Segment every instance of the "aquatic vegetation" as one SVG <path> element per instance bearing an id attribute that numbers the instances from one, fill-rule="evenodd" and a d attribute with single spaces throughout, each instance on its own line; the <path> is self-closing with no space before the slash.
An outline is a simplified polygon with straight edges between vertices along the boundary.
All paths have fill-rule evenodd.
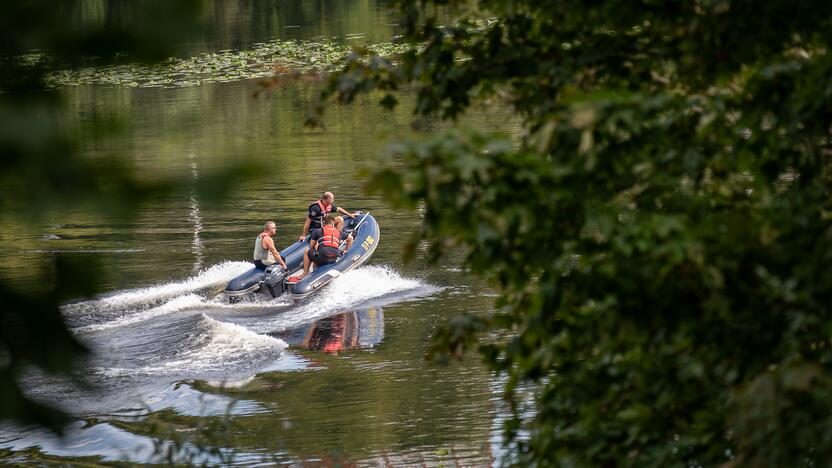
<path id="1" fill-rule="evenodd" d="M 149 88 L 154 87 L 186 87 L 219 82 L 228 82 L 298 73 L 324 72 L 334 70 L 353 50 L 351 45 L 329 41 L 288 41 L 276 40 L 266 43 L 258 43 L 250 50 L 227 50 L 203 54 L 188 58 L 171 58 L 159 64 L 124 64 L 82 68 L 51 73 L 46 78 L 47 84 L 54 87 L 94 84 Z M 389 57 L 405 52 L 412 47 L 406 44 L 380 43 L 365 46 L 368 51 L 377 55 Z M 28 61 L 45 60 L 45 56 L 30 54 Z"/>

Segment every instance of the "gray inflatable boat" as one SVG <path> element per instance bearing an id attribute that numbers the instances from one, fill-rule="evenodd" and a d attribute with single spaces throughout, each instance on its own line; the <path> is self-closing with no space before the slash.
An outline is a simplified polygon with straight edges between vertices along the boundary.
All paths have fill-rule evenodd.
<path id="1" fill-rule="evenodd" d="M 376 220 L 368 213 L 360 213 L 354 218 L 345 218 L 343 233 L 352 235 L 354 240 L 350 249 L 345 251 L 343 244 L 341 254 L 336 262 L 316 268 L 300 281 L 294 282 L 288 279 L 302 272 L 304 253 L 309 246 L 310 236 L 295 243 L 280 252 L 287 266 L 287 271 L 278 265 L 271 265 L 265 269 L 253 268 L 228 282 L 223 292 L 232 303 L 250 295 L 261 293 L 273 298 L 288 292 L 295 301 L 305 300 L 338 276 L 362 265 L 369 261 L 377 246 L 380 238 L 380 231 Z"/>

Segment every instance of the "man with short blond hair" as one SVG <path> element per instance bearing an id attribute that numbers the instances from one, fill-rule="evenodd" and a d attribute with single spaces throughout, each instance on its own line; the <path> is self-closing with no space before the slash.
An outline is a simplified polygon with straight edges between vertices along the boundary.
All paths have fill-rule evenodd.
<path id="1" fill-rule="evenodd" d="M 264 231 L 257 236 L 254 248 L 254 263 L 257 268 L 264 269 L 268 266 L 278 263 L 285 269 L 287 268 L 285 263 L 280 254 L 276 249 L 272 238 L 276 233 L 276 222 L 269 220 L 264 225 Z"/>

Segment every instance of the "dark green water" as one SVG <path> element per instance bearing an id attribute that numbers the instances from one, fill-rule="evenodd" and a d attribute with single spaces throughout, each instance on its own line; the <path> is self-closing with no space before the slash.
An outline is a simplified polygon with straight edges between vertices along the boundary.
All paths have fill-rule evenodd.
<path id="1" fill-rule="evenodd" d="M 246 81 L 177 89 L 136 89 L 96 85 L 62 89 L 69 109 L 63 118 L 69 127 L 85 135 L 82 151 L 91 159 L 121 154 L 148 178 L 176 175 L 196 182 L 241 160 L 257 166 L 257 175 L 245 179 L 218 203 L 208 204 L 188 190 L 147 205 L 134 219 L 114 224 L 82 205 L 58 214 L 39 232 L 14 223 L 3 228 L 1 274 L 26 283 L 28 267 L 49 259 L 55 252 L 104 260 L 106 294 L 100 299 L 66 305 L 67 324 L 96 352 L 79 374 L 87 387 L 34 374 L 25 380 L 31 394 L 64 407 L 77 417 L 63 441 L 37 428 L 0 427 L 0 461 L 21 462 L 38 460 L 159 462 L 158 450 L 179 439 L 197 462 L 219 463 L 224 459 L 201 452 L 196 445 L 218 448 L 235 463 L 402 465 L 488 466 L 500 455 L 500 422 L 506 411 L 499 401 L 500 383 L 473 357 L 449 367 L 436 367 L 423 360 L 433 329 L 459 312 L 488 313 L 495 291 L 459 269 L 453 258 L 440 265 L 402 264 L 400 250 L 419 222 L 418 213 L 391 210 L 380 197 L 363 195 L 361 173 L 393 138 L 420 137 L 410 130 L 410 95 L 400 95 L 403 105 L 393 113 L 382 111 L 371 98 L 328 111 L 325 130 L 310 130 L 301 125 L 317 82 L 292 82 L 255 99 L 256 82 Z M 381 242 L 369 264 L 339 279 L 307 304 L 295 305 L 282 299 L 229 305 L 218 294 L 226 281 L 246 269 L 253 241 L 267 218 L 278 221 L 277 245 L 293 243 L 302 228 L 306 207 L 325 190 L 332 190 L 340 207 L 373 212 L 381 227 Z M 211 2 L 212 30 L 201 42 L 182 46 L 191 52 L 239 48 L 270 39 L 327 37 L 341 40 L 386 41 L 395 33 L 383 3 L 364 1 L 294 2 Z M 463 124 L 487 131 L 516 132 L 503 110 L 471 114 Z M 111 135 L 92 132 L 95 120 L 119 121 L 125 131 Z M 216 440 L 201 433 L 201 426 L 228 422 Z M 90 10 L 81 16 L 93 20 L 101 2 L 89 2 Z"/>

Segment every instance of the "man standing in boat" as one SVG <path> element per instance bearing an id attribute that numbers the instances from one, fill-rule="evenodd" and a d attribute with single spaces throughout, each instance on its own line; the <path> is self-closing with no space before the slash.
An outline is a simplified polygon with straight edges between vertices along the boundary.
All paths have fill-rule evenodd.
<path id="1" fill-rule="evenodd" d="M 321 198 L 309 205 L 308 212 L 308 216 L 304 226 L 302 235 L 298 239 L 303 242 L 309 231 L 322 228 L 324 217 L 330 213 L 341 213 L 355 219 L 356 215 L 351 213 L 344 209 L 334 205 L 334 194 L 330 192 L 325 192 Z M 336 226 L 339 230 L 343 228 L 343 225 Z"/>
<path id="2" fill-rule="evenodd" d="M 335 263 L 340 253 L 341 235 L 341 231 L 335 227 L 336 216 L 329 214 L 324 217 L 323 226 L 321 229 L 314 229 L 311 234 L 310 247 L 305 250 L 304 257 L 304 266 L 303 273 L 299 276 L 291 278 L 289 280 L 299 281 L 308 275 L 312 262 L 319 266 Z M 345 240 L 346 244 L 345 251 L 350 249 L 353 241 L 352 235 L 348 235 Z"/>
<path id="3" fill-rule="evenodd" d="M 273 221 L 267 221 L 264 226 L 264 231 L 257 236 L 254 248 L 254 263 L 257 268 L 264 269 L 268 266 L 278 263 L 285 269 L 287 269 L 286 265 L 280 254 L 276 249 L 272 238 L 276 233 L 276 223 Z"/>

